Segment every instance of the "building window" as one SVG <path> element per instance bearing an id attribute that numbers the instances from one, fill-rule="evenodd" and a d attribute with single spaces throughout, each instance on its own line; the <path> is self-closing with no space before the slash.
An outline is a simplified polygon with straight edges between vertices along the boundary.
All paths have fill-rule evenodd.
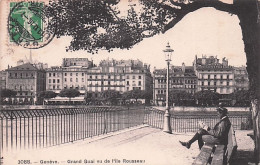
<path id="1" fill-rule="evenodd" d="M 84 82 L 84 78 L 82 78 L 82 82 Z"/>
<path id="2" fill-rule="evenodd" d="M 67 73 L 65 73 L 65 76 L 67 76 Z"/>
<path id="3" fill-rule="evenodd" d="M 55 85 L 53 85 L 53 89 L 55 89 Z"/>
<path id="4" fill-rule="evenodd" d="M 60 85 L 57 85 L 57 89 L 60 89 Z"/>
<path id="5" fill-rule="evenodd" d="M 108 81 L 108 85 L 110 85 L 110 81 Z"/>
<path id="6" fill-rule="evenodd" d="M 202 86 L 204 86 L 204 82 L 202 82 Z"/>
<path id="7" fill-rule="evenodd" d="M 138 85 L 141 86 L 141 81 L 140 82 L 139 80 Z"/>
<path id="8" fill-rule="evenodd" d="M 64 78 L 64 81 L 67 82 L 67 78 Z"/>
<path id="9" fill-rule="evenodd" d="M 210 79 L 210 75 L 208 75 L 208 79 Z"/>
<path id="10" fill-rule="evenodd" d="M 98 76 L 95 76 L 95 79 L 98 79 Z"/>
<path id="11" fill-rule="evenodd" d="M 129 79 L 129 75 L 127 75 L 126 78 Z"/>
<path id="12" fill-rule="evenodd" d="M 127 81 L 127 85 L 129 85 L 129 81 Z"/>
<path id="13" fill-rule="evenodd" d="M 214 79 L 218 78 L 217 77 L 217 75 L 214 75 Z"/>
<path id="14" fill-rule="evenodd" d="M 210 81 L 208 81 L 208 86 L 210 86 Z"/>
<path id="15" fill-rule="evenodd" d="M 60 79 L 57 79 L 57 83 L 60 83 Z"/>
<path id="16" fill-rule="evenodd" d="M 223 79 L 223 75 L 221 75 L 221 79 Z"/>
<path id="17" fill-rule="evenodd" d="M 134 76 L 133 74 L 132 79 L 135 79 L 135 75 Z"/>
<path id="18" fill-rule="evenodd" d="M 139 79 L 143 78 L 141 77 L 143 76 L 139 76 Z"/>
<path id="19" fill-rule="evenodd" d="M 84 73 L 82 73 L 82 76 L 84 76 Z"/>
<path id="20" fill-rule="evenodd" d="M 229 75 L 227 75 L 227 79 L 229 79 Z"/>
<path id="21" fill-rule="evenodd" d="M 51 73 L 49 73 L 49 77 L 51 77 Z"/>
<path id="22" fill-rule="evenodd" d="M 70 73 L 70 76 L 72 76 L 72 73 Z"/>
<path id="23" fill-rule="evenodd" d="M 78 82 L 78 78 L 76 78 L 76 82 Z"/>
<path id="24" fill-rule="evenodd" d="M 55 73 L 53 73 L 54 78 L 55 77 Z"/>
<path id="25" fill-rule="evenodd" d="M 109 79 L 112 77 L 109 75 L 108 78 Z"/>
<path id="26" fill-rule="evenodd" d="M 53 83 L 55 83 L 55 79 L 53 79 Z"/>
<path id="27" fill-rule="evenodd" d="M 229 86 L 229 82 L 227 82 L 227 86 Z"/>
<path id="28" fill-rule="evenodd" d="M 51 79 L 49 79 L 49 83 L 51 83 Z"/>
<path id="29" fill-rule="evenodd" d="M 76 73 L 76 76 L 78 76 L 78 73 Z"/>
<path id="30" fill-rule="evenodd" d="M 90 75 L 89 78 L 92 79 L 92 75 Z"/>
<path id="31" fill-rule="evenodd" d="M 70 82 L 72 82 L 72 78 L 70 78 Z"/>
<path id="32" fill-rule="evenodd" d="M 214 86 L 216 86 L 216 82 L 214 82 Z"/>

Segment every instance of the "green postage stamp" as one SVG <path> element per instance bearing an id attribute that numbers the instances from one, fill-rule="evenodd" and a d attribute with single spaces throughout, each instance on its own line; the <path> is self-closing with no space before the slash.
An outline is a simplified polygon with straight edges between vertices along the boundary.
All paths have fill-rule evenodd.
<path id="1" fill-rule="evenodd" d="M 35 49 L 42 47 L 46 45 L 53 39 L 55 31 L 53 27 L 51 28 L 47 25 L 50 23 L 50 19 L 46 19 L 46 9 L 43 2 L 10 2 L 10 12 L 8 20 L 8 25 L 9 23 L 8 29 L 10 37 L 10 42 L 13 42 L 26 48 Z"/>

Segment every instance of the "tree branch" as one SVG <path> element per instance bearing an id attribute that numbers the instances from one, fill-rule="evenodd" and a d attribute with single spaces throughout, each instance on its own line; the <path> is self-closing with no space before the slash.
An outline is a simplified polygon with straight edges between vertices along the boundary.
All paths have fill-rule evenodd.
<path id="1" fill-rule="evenodd" d="M 163 33 L 165 32 L 177 24 L 185 15 L 189 13 L 197 10 L 204 7 L 212 7 L 218 10 L 231 13 L 233 14 L 237 14 L 236 6 L 232 4 L 228 4 L 221 2 L 217 0 L 198 0 L 188 4 L 183 4 L 181 9 L 178 12 L 176 18 L 175 18 L 166 25 L 163 31 Z"/>
<path id="2" fill-rule="evenodd" d="M 173 5 L 182 7 L 186 4 L 175 2 L 174 0 L 170 0 L 171 4 L 173 4 Z"/>

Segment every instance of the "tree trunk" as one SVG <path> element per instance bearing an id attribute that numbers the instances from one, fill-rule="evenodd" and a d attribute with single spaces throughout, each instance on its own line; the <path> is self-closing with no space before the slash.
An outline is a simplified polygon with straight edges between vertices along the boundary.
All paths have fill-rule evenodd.
<path id="1" fill-rule="evenodd" d="M 259 103 L 260 99 L 260 66 L 259 68 L 260 60 L 260 21 L 259 0 L 246 0 L 248 1 L 240 0 L 236 0 L 234 5 L 236 5 L 237 9 L 237 14 L 240 20 L 240 24 L 242 31 L 243 39 L 245 47 L 245 50 L 247 58 L 247 70 L 249 75 L 250 87 L 250 92 L 252 111 L 253 127 L 254 129 L 256 162 L 258 163 L 260 160 L 260 117 L 259 113 L 260 109 Z"/>
<path id="2" fill-rule="evenodd" d="M 260 145 L 260 139 L 259 134 L 260 136 L 260 129 L 259 131 L 260 125 L 259 125 L 260 120 L 259 109 L 259 104 L 257 100 L 255 100 L 251 102 L 252 112 L 253 126 L 254 134 L 255 140 L 254 138 L 255 146 L 255 152 L 256 162 L 259 162 L 260 158 L 260 151 L 259 153 Z"/>

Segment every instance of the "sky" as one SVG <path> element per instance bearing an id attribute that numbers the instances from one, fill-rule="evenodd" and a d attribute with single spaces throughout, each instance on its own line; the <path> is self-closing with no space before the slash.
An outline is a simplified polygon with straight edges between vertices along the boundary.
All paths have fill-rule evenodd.
<path id="1" fill-rule="evenodd" d="M 152 70 L 155 68 L 165 68 L 166 64 L 163 51 L 168 43 L 169 42 L 172 49 L 174 50 L 171 63 L 172 65 L 179 66 L 184 62 L 187 66 L 192 64 L 196 54 L 199 58 L 203 55 L 212 56 L 216 56 L 221 60 L 224 56 L 229 60 L 229 64 L 236 66 L 246 65 L 246 59 L 242 37 L 241 29 L 239 25 L 239 21 L 236 15 L 232 15 L 228 13 L 219 11 L 212 8 L 203 8 L 188 14 L 177 24 L 172 28 L 163 34 L 159 34 L 150 38 L 147 38 L 142 41 L 129 50 L 114 49 L 113 51 L 109 53 L 105 50 L 101 50 L 98 54 L 93 55 L 84 51 L 66 52 L 64 47 L 69 46 L 69 43 L 72 37 L 62 37 L 58 39 L 56 38 L 43 48 L 30 50 L 10 43 L 8 41 L 8 34 L 6 26 L 8 9 L 4 8 L 5 3 L 0 3 L 1 7 L 0 42 L 0 55 L 1 59 L 0 66 L 0 70 L 6 69 L 8 65 L 12 66 L 16 66 L 16 62 L 20 59 L 23 59 L 31 53 L 34 60 L 41 62 L 46 63 L 50 66 L 60 66 L 62 62 L 62 58 L 76 57 L 83 58 L 88 58 L 93 60 L 95 64 L 98 64 L 100 60 L 113 58 L 118 60 L 125 59 L 138 59 L 146 63 L 151 65 Z"/>

